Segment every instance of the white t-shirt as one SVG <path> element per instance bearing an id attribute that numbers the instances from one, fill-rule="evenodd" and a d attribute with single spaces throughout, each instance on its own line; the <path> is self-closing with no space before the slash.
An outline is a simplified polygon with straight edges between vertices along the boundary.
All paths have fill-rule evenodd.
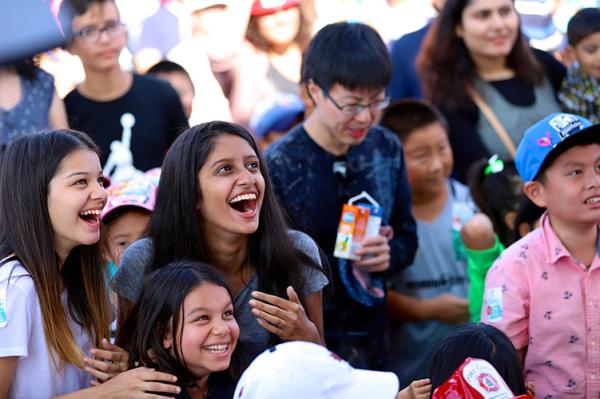
<path id="1" fill-rule="evenodd" d="M 55 367 L 45 338 L 40 306 L 33 281 L 23 266 L 17 261 L 11 261 L 0 267 L 0 357 L 18 356 L 16 369 L 7 398 L 28 398 L 43 399 L 65 394 L 89 387 L 92 377 L 72 364 L 63 365 L 60 371 Z M 65 290 L 61 298 L 73 335 L 84 354 L 89 354 L 91 343 L 82 327 L 73 321 L 67 309 L 67 295 Z"/>

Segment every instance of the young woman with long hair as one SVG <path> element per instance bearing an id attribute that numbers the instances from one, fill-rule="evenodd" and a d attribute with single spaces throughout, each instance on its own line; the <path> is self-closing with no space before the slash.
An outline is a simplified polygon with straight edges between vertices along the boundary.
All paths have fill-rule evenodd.
<path id="1" fill-rule="evenodd" d="M 93 345 L 113 349 L 101 339 L 108 337 L 111 312 L 105 285 L 105 265 L 100 248 L 100 213 L 106 200 L 97 146 L 85 134 L 67 130 L 61 130 L 24 136 L 14 141 L 3 156 L 0 168 L 0 287 L 0 398 L 46 398 L 64 395 L 69 398 L 148 397 L 144 391 L 175 393 L 180 389 L 165 382 L 175 382 L 174 376 L 145 369 L 137 369 L 120 374 L 106 382 L 90 388 L 91 376 L 88 372 L 102 361 L 87 358 Z M 104 372 L 111 370 L 99 367 Z"/>
<path id="2" fill-rule="evenodd" d="M 320 252 L 315 243 L 306 234 L 288 230 L 283 214 L 274 195 L 265 162 L 253 138 L 247 130 L 237 124 L 215 121 L 193 127 L 180 135 L 168 152 L 162 168 L 154 214 L 151 218 L 148 237 L 135 243 L 124 253 L 119 271 L 112 282 L 113 288 L 121 296 L 120 319 L 127 310 L 127 302 L 134 303 L 139 295 L 144 274 L 158 269 L 170 262 L 181 260 L 195 260 L 215 265 L 225 276 L 233 292 L 237 320 L 240 325 L 240 339 L 249 361 L 277 340 L 300 339 L 323 343 L 322 288 L 329 282 L 320 265 Z"/>

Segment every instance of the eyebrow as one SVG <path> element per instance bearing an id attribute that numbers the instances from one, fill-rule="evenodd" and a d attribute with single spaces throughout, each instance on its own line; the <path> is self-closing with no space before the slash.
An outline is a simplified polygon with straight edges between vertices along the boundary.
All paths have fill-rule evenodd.
<path id="1" fill-rule="evenodd" d="M 82 171 L 76 171 L 78 172 L 74 172 L 69 175 L 65 177 L 65 179 L 69 179 L 75 176 L 87 176 L 92 175 L 88 172 Z M 98 174 L 98 177 L 103 177 L 103 172 L 101 169 Z"/>
<path id="2" fill-rule="evenodd" d="M 364 97 L 350 94 L 351 95 L 343 96 L 342 95 L 342 100 L 354 100 L 359 101 L 363 100 Z M 385 98 L 385 92 L 380 92 L 376 94 L 368 97 L 366 97 L 370 100 L 374 99 L 382 95 L 382 93 Z"/>
<path id="3" fill-rule="evenodd" d="M 213 162 L 212 166 L 215 166 L 221 163 L 230 162 L 232 162 L 234 158 L 223 158 Z M 257 159 L 258 161 L 258 156 L 254 154 L 250 155 L 244 156 L 244 160 L 251 159 Z"/>
<path id="4" fill-rule="evenodd" d="M 86 176 L 91 175 L 88 172 L 80 171 L 72 173 L 71 174 L 65 177 L 65 179 L 68 179 L 75 176 Z"/>
<path id="5" fill-rule="evenodd" d="M 187 313 L 187 316 L 189 316 L 196 312 L 203 311 L 209 311 L 209 309 L 205 307 L 200 306 L 195 308 L 194 308 Z M 225 306 L 225 308 L 233 305 L 232 301 L 230 299 Z"/>
<path id="6" fill-rule="evenodd" d="M 566 160 L 562 165 L 562 167 L 577 166 L 585 166 L 586 163 L 584 162 L 579 161 L 575 160 Z M 599 157 L 594 160 L 594 163 L 596 163 L 600 161 L 600 157 Z"/>

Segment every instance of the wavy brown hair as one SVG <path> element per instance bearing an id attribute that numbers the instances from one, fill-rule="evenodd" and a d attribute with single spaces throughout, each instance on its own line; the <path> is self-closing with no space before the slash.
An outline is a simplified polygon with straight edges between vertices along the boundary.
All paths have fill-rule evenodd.
<path id="1" fill-rule="evenodd" d="M 468 90 L 474 86 L 474 80 L 477 76 L 476 67 L 462 38 L 456 35 L 456 27 L 461 24 L 463 11 L 470 4 L 471 0 L 447 0 L 439 15 L 430 28 L 426 35 L 416 61 L 418 73 L 422 81 L 424 96 L 436 106 L 442 106 L 452 110 L 468 108 L 474 105 Z M 512 50 L 507 57 L 507 66 L 514 71 L 516 78 L 533 86 L 542 85 L 544 73 L 543 68 L 535 57 L 519 27 L 518 36 Z"/>
<path id="2" fill-rule="evenodd" d="M 84 368 L 82 353 L 72 333 L 61 300 L 61 292 L 66 289 L 68 296 L 68 310 L 75 321 L 84 327 L 91 341 L 99 345 L 101 338 L 110 336 L 109 328 L 111 317 L 110 305 L 106 287 L 104 262 L 101 253 L 102 240 L 94 245 L 76 247 L 69 253 L 62 266 L 54 245 L 54 234 L 47 206 L 49 183 L 60 168 L 65 157 L 78 150 L 89 150 L 99 154 L 98 148 L 88 136 L 83 133 L 69 130 L 58 130 L 21 137 L 14 141 L 4 153 L 0 170 L 0 258 L 14 254 L 32 278 L 39 301 L 46 341 L 57 367 L 63 361 Z"/>

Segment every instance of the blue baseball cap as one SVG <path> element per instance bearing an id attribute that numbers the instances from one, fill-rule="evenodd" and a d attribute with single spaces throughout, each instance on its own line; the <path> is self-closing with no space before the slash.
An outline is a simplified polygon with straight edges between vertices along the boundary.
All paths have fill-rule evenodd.
<path id="1" fill-rule="evenodd" d="M 292 128 L 295 122 L 304 111 L 304 104 L 301 98 L 295 94 L 278 92 L 262 100 L 257 104 L 249 122 L 250 126 L 256 137 L 261 138 L 265 136 L 272 131 L 285 132 Z"/>
<path id="2" fill-rule="evenodd" d="M 600 142 L 600 124 L 593 125 L 589 120 L 578 115 L 563 113 L 554 113 L 539 121 L 526 130 L 525 134 L 517 149 L 515 157 L 515 164 L 523 182 L 533 181 L 542 169 L 550 164 L 554 159 L 574 145 Z"/>

